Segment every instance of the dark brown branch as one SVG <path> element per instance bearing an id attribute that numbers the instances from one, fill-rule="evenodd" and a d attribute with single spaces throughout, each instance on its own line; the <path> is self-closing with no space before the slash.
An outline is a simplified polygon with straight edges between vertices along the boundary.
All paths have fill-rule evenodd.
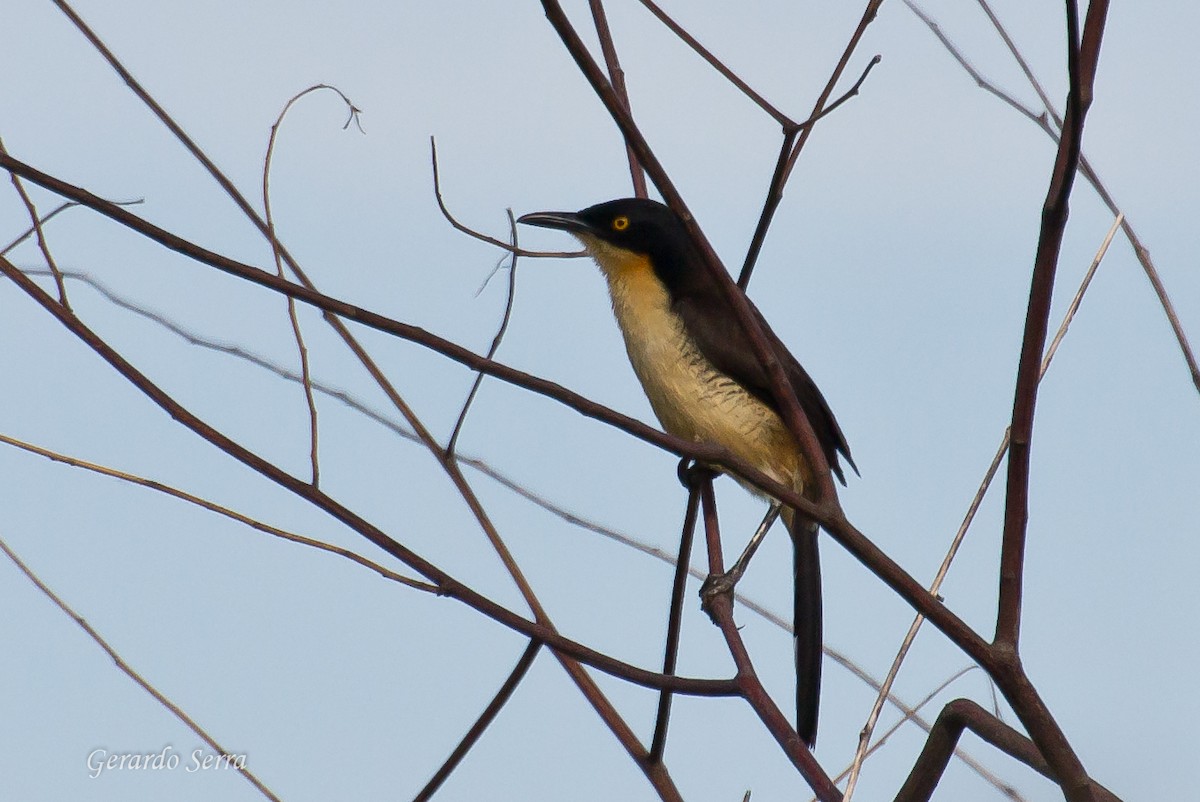
<path id="1" fill-rule="evenodd" d="M 675 568 L 669 611 L 667 632 L 662 673 L 669 676 L 675 674 L 682 620 L 683 601 L 700 498 L 698 487 L 693 483 L 690 488 Z M 653 762 L 660 762 L 664 753 L 673 694 L 665 689 L 660 694 L 654 731 L 648 758 Z M 698 476 L 694 470 L 690 475 Z"/>
<path id="2" fill-rule="evenodd" d="M 946 705 L 932 727 L 924 747 L 906 781 L 895 798 L 897 802 L 920 802 L 930 799 L 948 764 L 964 729 L 969 729 L 990 745 L 1021 762 L 1046 777 L 1057 782 L 1057 778 L 1032 741 L 1022 735 L 971 700 L 958 699 Z M 1093 781 L 1090 785 L 1098 802 L 1119 802 L 1118 798 L 1107 789 Z"/>
<path id="3" fill-rule="evenodd" d="M 1066 737 L 1022 669 L 1018 654 L 1024 559 L 1028 517 L 1030 449 L 1038 383 L 1059 252 L 1069 212 L 1069 198 L 1079 161 L 1084 121 L 1091 102 L 1093 83 L 1107 10 L 1107 0 L 1091 0 L 1081 38 L 1078 34 L 1078 13 L 1074 0 L 1067 0 L 1069 93 L 1063 132 L 1043 210 L 1016 383 L 1007 477 L 1008 482 L 1003 530 L 995 651 L 1003 670 L 992 675 L 1055 773 L 1068 800 L 1094 800 L 1087 774 Z"/>
<path id="4" fill-rule="evenodd" d="M 748 285 L 755 265 L 776 211 L 783 198 L 783 191 L 789 175 L 794 143 L 802 131 L 807 132 L 815 122 L 831 113 L 852 97 L 856 96 L 873 67 L 881 61 L 877 54 L 869 63 L 853 86 L 837 100 L 827 107 L 817 110 L 811 118 L 800 125 L 785 128 L 781 151 L 769 185 L 768 193 L 738 279 L 738 286 L 745 290 Z"/>
<path id="5" fill-rule="evenodd" d="M 501 688 L 447 759 L 430 780 L 414 798 L 414 802 L 427 802 L 444 782 L 479 739 L 504 706 L 526 674 L 542 644 L 537 641 L 531 641 Z"/>
<path id="6" fill-rule="evenodd" d="M 721 631 L 737 669 L 737 679 L 742 695 L 821 802 L 840 802 L 842 795 L 783 713 L 762 685 L 733 616 L 733 594 L 729 591 L 718 593 L 705 593 L 702 587 L 702 606 Z M 712 476 L 701 478 L 700 491 L 707 544 L 710 576 L 719 576 L 725 573 Z"/>
<path id="7" fill-rule="evenodd" d="M 604 9 L 602 0 L 589 0 L 589 5 L 608 72 L 611 85 L 627 112 L 631 112 L 631 106 L 625 82 L 625 75 L 620 63 Z M 646 198 L 648 194 L 645 174 L 638 161 L 637 155 L 627 143 L 626 150 L 635 197 Z"/>
<path id="8" fill-rule="evenodd" d="M 1093 67 L 1083 68 L 1077 41 L 1078 20 L 1073 1 L 1068 3 L 1068 61 L 1071 84 L 1063 137 L 1060 142 L 1043 210 L 1016 383 L 1008 467 L 1008 481 L 1001 566 L 1000 600 L 995 641 L 1014 651 L 1018 648 L 1024 549 L 1028 509 L 1030 444 L 1041 363 L 1048 330 L 1048 321 L 1058 257 L 1069 212 L 1069 197 L 1078 164 L 1084 121 L 1091 97 L 1091 87 L 1083 83 L 1084 77 L 1094 74 L 1094 61 L 1099 56 L 1098 43 L 1088 54 Z M 1092 10 L 1105 4 L 1092 3 Z M 1098 16 L 1102 27 L 1103 13 Z"/>

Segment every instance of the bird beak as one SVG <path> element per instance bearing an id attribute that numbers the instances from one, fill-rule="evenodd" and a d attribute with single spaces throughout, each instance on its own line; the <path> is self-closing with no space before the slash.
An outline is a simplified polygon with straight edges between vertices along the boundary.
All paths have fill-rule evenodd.
<path id="1" fill-rule="evenodd" d="M 584 234 L 593 233 L 591 225 L 581 220 L 578 214 L 573 212 L 536 212 L 521 216 L 517 222 L 540 227 L 564 230 L 576 234 Z"/>

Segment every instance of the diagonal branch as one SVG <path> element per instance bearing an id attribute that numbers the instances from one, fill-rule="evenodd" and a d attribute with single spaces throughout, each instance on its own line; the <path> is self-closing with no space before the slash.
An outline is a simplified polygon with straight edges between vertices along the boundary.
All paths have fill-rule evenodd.
<path id="1" fill-rule="evenodd" d="M 1 538 L 0 549 L 32 583 L 64 613 L 78 624 L 85 632 L 112 660 L 119 669 L 169 711 L 210 747 L 222 756 L 231 754 L 188 714 L 164 694 L 152 685 L 137 671 L 82 617 L 37 576 Z M 244 765 L 244 761 L 230 760 L 228 765 L 233 767 L 265 797 L 276 802 L 280 802 L 279 798 L 254 774 Z"/>
<path id="2" fill-rule="evenodd" d="M 440 787 L 483 734 L 505 705 L 527 673 L 542 644 L 532 639 L 506 680 L 481 715 L 430 780 L 414 798 L 414 802 L 428 802 Z"/>
<path id="3" fill-rule="evenodd" d="M 672 687 L 678 693 L 725 696 L 737 694 L 736 683 L 724 680 L 697 680 L 664 676 L 619 661 L 562 636 L 552 627 L 540 622 L 531 622 L 470 588 L 398 542 L 329 495 L 287 472 L 213 428 L 181 405 L 138 370 L 72 313 L 61 305 L 5 258 L 0 257 L 0 271 L 140 391 L 175 420 L 230 456 L 341 522 L 437 585 L 441 594 L 463 602 L 497 622 L 607 673 L 650 688 Z"/>
<path id="4" fill-rule="evenodd" d="M 840 802 L 842 795 L 787 718 L 766 691 L 758 677 L 749 654 L 733 616 L 733 592 L 706 593 L 702 587 L 702 606 L 713 622 L 720 629 L 737 669 L 737 680 L 742 696 L 754 711 L 821 802 Z M 700 479 L 700 493 L 706 536 L 710 576 L 722 576 L 725 572 L 711 474 Z"/>
<path id="5" fill-rule="evenodd" d="M 997 665 L 987 643 L 971 628 L 848 521 L 839 508 L 833 510 L 819 506 L 767 476 L 721 447 L 674 437 L 584 397 L 557 384 L 487 359 L 418 327 L 392 320 L 369 310 L 331 298 L 307 287 L 280 280 L 269 272 L 223 257 L 162 229 L 82 189 L 45 174 L 7 155 L 0 154 L 0 165 L 52 191 L 79 202 L 177 252 L 238 277 L 291 296 L 325 311 L 330 319 L 337 322 L 343 338 L 350 337 L 340 319 L 344 318 L 422 345 L 457 362 L 555 400 L 588 417 L 605 422 L 637 438 L 675 454 L 718 466 L 736 475 L 824 525 L 833 538 L 985 668 Z"/>

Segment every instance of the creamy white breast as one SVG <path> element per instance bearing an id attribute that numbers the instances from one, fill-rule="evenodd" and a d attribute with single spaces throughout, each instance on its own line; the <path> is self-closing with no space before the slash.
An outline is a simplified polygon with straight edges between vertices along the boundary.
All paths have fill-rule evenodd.
<path id="1" fill-rule="evenodd" d="M 681 318 L 671 308 L 669 295 L 646 258 L 593 242 L 586 242 L 607 280 L 615 316 L 623 335 L 629 359 L 664 430 L 691 441 L 719 443 L 781 483 L 803 490 L 798 455 L 793 439 L 776 413 L 730 378 L 718 372 L 687 335 Z"/>

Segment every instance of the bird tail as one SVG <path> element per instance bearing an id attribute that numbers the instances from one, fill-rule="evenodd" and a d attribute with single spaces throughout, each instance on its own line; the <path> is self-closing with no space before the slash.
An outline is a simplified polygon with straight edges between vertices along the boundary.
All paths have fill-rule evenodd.
<path id="1" fill-rule="evenodd" d="M 793 619 L 796 674 L 796 725 L 798 734 L 811 749 L 815 745 L 818 719 L 823 649 L 822 618 L 822 595 L 818 540 L 818 528 L 815 523 L 797 515 L 793 510 L 785 508 L 783 517 L 793 542 L 794 564 L 794 604 Z"/>

